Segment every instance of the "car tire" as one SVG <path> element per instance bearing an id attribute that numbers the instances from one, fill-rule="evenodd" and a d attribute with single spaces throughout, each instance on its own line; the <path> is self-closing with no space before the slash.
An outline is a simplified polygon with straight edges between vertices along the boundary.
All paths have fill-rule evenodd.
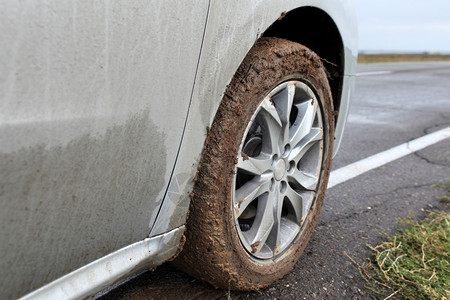
<path id="1" fill-rule="evenodd" d="M 282 277 L 293 268 L 308 242 L 317 221 L 324 198 L 331 166 L 334 132 L 334 120 L 331 94 L 326 71 L 319 57 L 309 49 L 295 42 L 277 38 L 261 38 L 251 49 L 228 86 L 207 136 L 194 184 L 186 233 L 186 242 L 182 251 L 173 263 L 182 270 L 217 287 L 236 290 L 256 290 L 266 287 Z"/>

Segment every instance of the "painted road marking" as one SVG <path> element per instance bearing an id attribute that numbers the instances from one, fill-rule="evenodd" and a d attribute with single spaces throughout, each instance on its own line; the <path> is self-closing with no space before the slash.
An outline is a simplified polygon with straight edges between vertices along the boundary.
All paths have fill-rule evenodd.
<path id="1" fill-rule="evenodd" d="M 394 72 L 390 71 L 373 71 L 371 72 L 364 72 L 356 73 L 356 76 L 370 76 L 377 75 L 390 74 Z"/>
<path id="2" fill-rule="evenodd" d="M 364 173 L 384 165 L 402 157 L 420 150 L 450 137 L 450 127 L 448 127 L 426 135 L 406 143 L 400 145 L 379 153 L 356 162 L 331 172 L 328 187 L 330 188 L 360 175 Z"/>

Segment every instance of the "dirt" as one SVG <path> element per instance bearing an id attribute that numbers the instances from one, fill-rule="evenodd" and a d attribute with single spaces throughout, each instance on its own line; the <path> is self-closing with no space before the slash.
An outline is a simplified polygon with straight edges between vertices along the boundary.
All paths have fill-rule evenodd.
<path id="1" fill-rule="evenodd" d="M 228 87 L 207 137 L 192 195 L 192 200 L 186 234 L 186 243 L 183 250 L 173 263 L 186 272 L 217 287 L 241 290 L 255 290 L 264 288 L 290 271 L 303 251 L 311 234 L 318 217 L 322 203 L 331 163 L 330 159 L 333 140 L 329 134 L 328 136 L 322 182 L 317 199 L 296 244 L 272 260 L 257 263 L 242 246 L 235 227 L 231 196 L 236 158 L 246 127 L 258 105 L 271 90 L 281 82 L 294 78 L 303 80 L 315 87 L 321 87 L 317 91 L 324 104 L 327 114 L 325 124 L 332 127 L 328 128 L 333 132 L 332 98 L 329 90 L 326 72 L 319 57 L 308 49 L 298 44 L 284 40 L 272 38 L 263 38 L 251 50 Z"/>

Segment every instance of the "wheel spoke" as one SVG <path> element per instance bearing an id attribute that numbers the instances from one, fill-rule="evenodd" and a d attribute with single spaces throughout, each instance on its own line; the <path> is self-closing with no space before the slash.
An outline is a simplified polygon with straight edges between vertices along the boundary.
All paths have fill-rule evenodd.
<path id="1" fill-rule="evenodd" d="M 274 105 L 272 99 L 268 97 L 263 102 L 261 107 L 266 113 L 272 117 L 272 118 L 278 125 L 280 128 L 282 125 L 282 120 L 281 120 L 277 110 Z"/>
<path id="2" fill-rule="evenodd" d="M 271 182 L 271 176 L 264 175 L 262 176 L 256 176 L 251 180 L 245 183 L 245 184 L 235 191 L 235 213 L 238 218 L 252 201 L 261 195 L 269 191 L 270 186 Z"/>
<path id="3" fill-rule="evenodd" d="M 314 197 L 315 193 L 312 191 L 302 191 L 299 193 L 303 200 L 303 212 L 302 221 L 304 221 L 304 220 L 309 213 Z"/>
<path id="4" fill-rule="evenodd" d="M 266 172 L 271 170 L 272 158 L 268 156 L 261 155 L 257 157 L 250 157 L 241 152 L 238 158 L 237 168 L 242 170 L 250 174 L 255 175 L 261 175 Z"/>
<path id="5" fill-rule="evenodd" d="M 290 115 L 292 107 L 294 97 L 295 93 L 295 84 L 291 83 L 289 83 L 286 88 L 285 88 L 275 95 L 272 98 L 281 121 L 283 126 L 287 125 L 289 122 Z"/>
<path id="6" fill-rule="evenodd" d="M 281 243 L 281 233 L 280 235 L 283 201 L 282 196 L 279 191 L 279 186 L 277 186 L 274 192 L 269 195 L 269 197 L 273 197 L 273 213 L 274 223 L 271 231 L 267 239 L 266 243 L 273 253 L 273 255 L 277 255 L 280 251 Z"/>
<path id="7" fill-rule="evenodd" d="M 252 250 L 250 251 L 254 254 L 258 253 L 265 244 L 268 237 L 271 232 L 275 222 L 273 213 L 274 197 L 273 193 L 266 194 L 258 200 L 258 207 L 256 217 L 254 222 L 250 230 L 244 233 L 244 234 L 249 242 Z"/>
<path id="8" fill-rule="evenodd" d="M 273 96 L 273 100 L 282 123 L 282 134 L 283 142 L 287 142 L 289 139 L 289 128 L 290 126 L 289 121 L 292 108 L 295 91 L 295 84 L 291 83 L 280 92 Z"/>
<path id="9" fill-rule="evenodd" d="M 311 131 L 300 141 L 302 142 L 298 143 L 296 147 L 292 149 L 291 153 L 289 155 L 288 159 L 294 161 L 295 161 L 297 164 L 300 160 L 311 147 L 323 139 L 323 129 L 321 128 L 315 127 L 311 129 Z"/>
<path id="10" fill-rule="evenodd" d="M 317 101 L 312 99 L 305 102 L 296 105 L 298 112 L 297 118 L 294 122 L 290 129 L 289 134 L 289 140 L 292 147 L 296 147 L 299 142 L 306 136 L 311 132 L 312 126 L 316 115 L 317 109 Z"/>
<path id="11" fill-rule="evenodd" d="M 318 179 L 315 175 L 309 174 L 296 168 L 295 168 L 293 173 L 292 174 L 288 176 L 290 182 L 293 182 L 295 185 L 303 187 L 304 189 L 312 191 L 316 189 L 318 183 Z"/>
<path id="12" fill-rule="evenodd" d="M 262 152 L 269 154 L 274 154 L 278 152 L 278 143 L 280 136 L 282 126 L 282 122 L 275 107 L 272 102 L 268 97 L 264 101 L 261 107 L 261 110 L 257 117 L 256 121 L 260 124 L 262 131 Z"/>
<path id="13" fill-rule="evenodd" d="M 294 211 L 293 212 L 295 216 L 295 220 L 297 221 L 297 224 L 301 224 L 307 216 L 311 203 L 310 203 L 312 198 L 313 192 L 308 191 L 298 192 L 292 189 L 289 185 L 286 192 L 286 201 L 288 201 L 292 207 Z"/>

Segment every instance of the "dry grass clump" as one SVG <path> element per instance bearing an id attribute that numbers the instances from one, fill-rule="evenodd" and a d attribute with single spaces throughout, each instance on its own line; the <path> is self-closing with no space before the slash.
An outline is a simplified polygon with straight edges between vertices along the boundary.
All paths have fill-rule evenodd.
<path id="1" fill-rule="evenodd" d="M 430 212 L 429 217 L 421 222 L 414 221 L 411 217 L 401 220 L 408 228 L 401 230 L 399 234 L 389 238 L 386 242 L 374 247 L 370 246 L 373 256 L 369 263 L 359 268 L 369 284 L 372 290 L 385 295 L 389 294 L 388 298 L 399 299 L 450 299 L 450 214 L 446 212 L 436 213 Z"/>
<path id="2" fill-rule="evenodd" d="M 373 256 L 365 263 L 361 265 L 348 256 L 358 268 L 362 277 L 366 280 L 369 289 L 378 294 L 382 295 L 387 299 L 429 299 L 450 300 L 450 213 L 446 211 L 438 212 L 429 211 L 426 219 L 417 222 L 410 216 L 400 220 L 400 228 L 399 233 L 393 236 L 386 235 L 386 241 L 377 246 L 369 246 Z M 446 205 L 450 199 L 450 183 L 433 185 L 446 189 L 448 193 L 440 198 L 441 202 L 445 206 L 444 210 L 448 210 Z"/>
<path id="3" fill-rule="evenodd" d="M 394 62 L 411 62 L 434 61 L 450 61 L 450 55 L 426 54 L 358 54 L 358 63 L 361 64 L 373 63 Z"/>

